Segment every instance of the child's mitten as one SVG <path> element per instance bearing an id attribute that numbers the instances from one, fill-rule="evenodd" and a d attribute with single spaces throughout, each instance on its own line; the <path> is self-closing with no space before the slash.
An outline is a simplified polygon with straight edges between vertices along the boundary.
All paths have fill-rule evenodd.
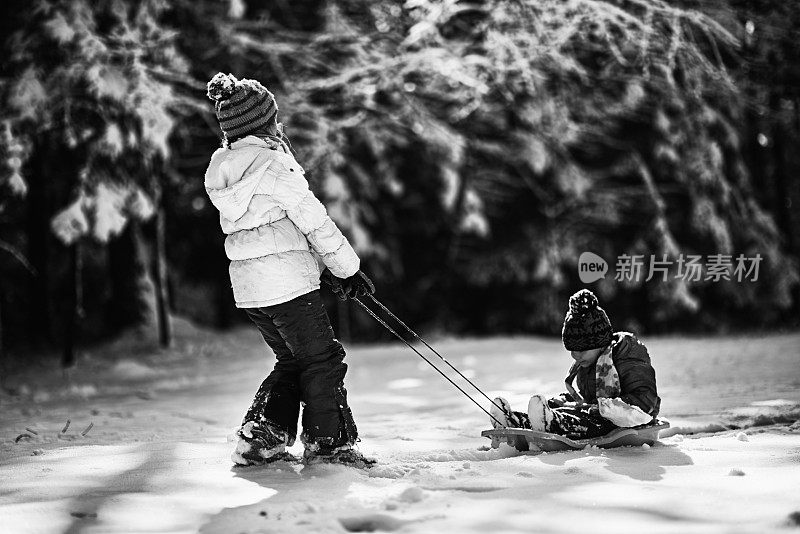
<path id="1" fill-rule="evenodd" d="M 332 274 L 332 273 L 327 267 L 321 274 L 321 282 L 329 286 L 339 299 L 344 301 L 350 298 L 360 297 L 375 293 L 375 288 L 372 282 L 363 271 L 359 270 L 353 275 L 345 279 L 339 278 Z"/>
<path id="2" fill-rule="evenodd" d="M 346 300 L 347 296 L 344 287 L 345 280 L 337 277 L 326 267 L 322 272 L 320 278 L 321 283 L 330 287 L 331 291 L 341 300 Z"/>
<path id="3" fill-rule="evenodd" d="M 564 406 L 567 402 L 574 402 L 573 398 L 570 394 L 565 392 L 558 395 L 549 399 L 548 399 L 547 403 L 550 408 L 555 408 Z"/>
<path id="4" fill-rule="evenodd" d="M 350 298 L 361 297 L 365 296 L 368 294 L 374 294 L 375 290 L 375 287 L 373 283 L 363 271 L 359 270 L 356 274 L 346 279 L 347 296 Z"/>

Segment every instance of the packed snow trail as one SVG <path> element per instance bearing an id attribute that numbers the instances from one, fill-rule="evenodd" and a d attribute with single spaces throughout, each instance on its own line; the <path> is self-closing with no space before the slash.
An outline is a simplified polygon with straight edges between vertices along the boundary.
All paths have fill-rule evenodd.
<path id="1" fill-rule="evenodd" d="M 277 463 L 263 468 L 233 469 L 227 438 L 271 364 L 267 349 L 255 331 L 244 329 L 222 335 L 180 324 L 175 350 L 154 351 L 134 337 L 88 351 L 66 386 L 54 363 L 8 375 L 0 404 L 0 530 L 4 532 L 358 532 L 375 531 L 430 532 L 615 532 L 623 524 L 626 531 L 669 532 L 781 532 L 800 517 L 800 361 L 800 335 L 695 339 L 645 337 L 658 377 L 663 414 L 673 425 L 665 439 L 651 448 L 596 449 L 554 454 L 520 454 L 505 445 L 494 451 L 479 433 L 490 425 L 484 416 L 401 344 L 349 347 L 347 385 L 361 436 L 360 449 L 381 462 L 369 471 L 329 465 L 302 466 Z M 531 392 L 559 393 L 570 359 L 557 339 L 500 338 L 488 340 L 437 340 L 436 348 L 491 395 L 505 395 L 515 407 L 524 407 Z"/>

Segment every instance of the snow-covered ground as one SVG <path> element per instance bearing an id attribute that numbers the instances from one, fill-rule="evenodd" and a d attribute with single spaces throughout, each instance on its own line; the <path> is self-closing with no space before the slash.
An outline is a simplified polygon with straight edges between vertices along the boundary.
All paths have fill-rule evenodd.
<path id="1" fill-rule="evenodd" d="M 520 453 L 504 445 L 495 451 L 479 432 L 489 426 L 485 416 L 402 345 L 350 347 L 347 386 L 362 437 L 361 450 L 379 459 L 379 466 L 369 471 L 326 465 L 232 469 L 229 457 L 232 445 L 226 441 L 270 365 L 271 357 L 254 328 L 223 334 L 200 331 L 180 322 L 174 350 L 155 351 L 131 338 L 88 351 L 66 382 L 54 363 L 6 376 L 0 400 L 0 533 L 99 532 L 445 532 L 452 533 L 571 532 L 783 532 L 800 524 L 800 334 L 717 338 L 644 338 L 656 367 L 664 417 L 674 426 L 655 447 L 542 454 Z M 556 338 L 502 338 L 482 340 L 438 340 L 435 346 L 492 395 L 502 394 L 521 409 L 532 392 L 559 393 L 570 359 Z"/>

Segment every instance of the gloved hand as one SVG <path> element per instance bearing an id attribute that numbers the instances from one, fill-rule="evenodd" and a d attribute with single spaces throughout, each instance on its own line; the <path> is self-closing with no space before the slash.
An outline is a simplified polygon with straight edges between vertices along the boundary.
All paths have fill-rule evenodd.
<path id="1" fill-rule="evenodd" d="M 321 272 L 320 279 L 321 283 L 330 287 L 332 291 L 336 292 L 341 286 L 343 280 L 333 275 L 331 271 L 327 267 Z"/>
<path id="2" fill-rule="evenodd" d="M 549 408 L 555 408 L 562 407 L 570 403 L 574 403 L 574 399 L 572 397 L 569 393 L 562 393 L 552 398 L 547 401 Z"/>
<path id="3" fill-rule="evenodd" d="M 359 270 L 357 273 L 346 280 L 345 286 L 347 297 L 351 298 L 367 296 L 367 294 L 372 295 L 375 291 L 375 287 L 373 283 L 367 275 L 363 271 Z"/>
<path id="4" fill-rule="evenodd" d="M 321 281 L 330 286 L 332 291 L 336 294 L 339 299 L 344 301 L 350 298 L 359 297 L 374 293 L 375 289 L 374 285 L 364 272 L 360 270 L 352 276 L 345 279 L 339 278 L 334 275 L 326 268 L 321 275 Z"/>

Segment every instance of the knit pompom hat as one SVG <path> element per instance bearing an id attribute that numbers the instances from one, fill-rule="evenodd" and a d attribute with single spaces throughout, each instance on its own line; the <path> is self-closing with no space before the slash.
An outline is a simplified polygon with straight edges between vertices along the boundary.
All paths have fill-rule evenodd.
<path id="1" fill-rule="evenodd" d="M 207 83 L 207 95 L 215 104 L 215 112 L 222 130 L 228 140 L 236 139 L 265 126 L 274 131 L 277 124 L 277 116 L 278 108 L 273 94 L 257 81 L 249 79 L 238 80 L 231 74 L 226 74 L 219 72 Z"/>
<path id="2" fill-rule="evenodd" d="M 569 309 L 566 315 L 562 331 L 562 340 L 566 349 L 570 351 L 582 351 L 597 348 L 603 348 L 610 343 L 613 331 L 609 320 L 604 310 L 600 307 L 596 297 L 589 289 L 582 289 L 571 296 L 569 300 Z"/>

